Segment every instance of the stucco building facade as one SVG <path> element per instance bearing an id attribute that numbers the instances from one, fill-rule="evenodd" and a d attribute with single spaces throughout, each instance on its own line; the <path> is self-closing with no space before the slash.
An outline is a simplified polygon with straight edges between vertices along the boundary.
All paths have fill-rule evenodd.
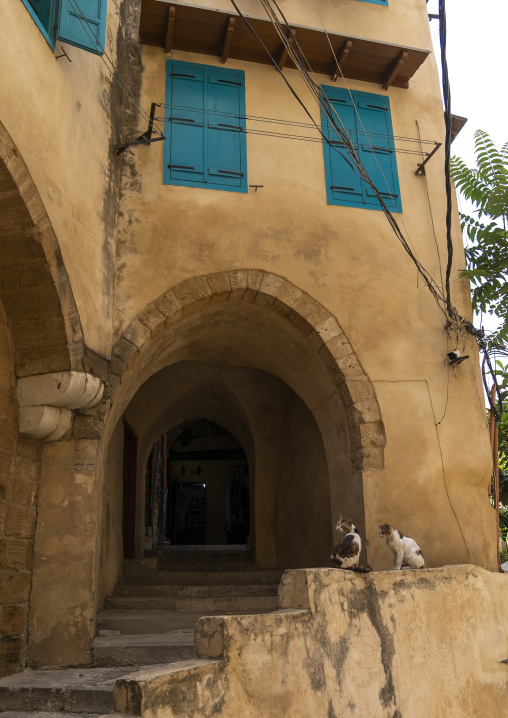
<path id="1" fill-rule="evenodd" d="M 84 665 L 89 661 L 97 613 L 122 575 L 123 560 L 187 544 L 240 546 L 261 569 L 327 567 L 338 514 L 351 516 L 369 543 L 364 560 L 377 571 L 391 567 L 391 558 L 378 536 L 378 525 L 387 522 L 418 539 L 429 567 L 466 563 L 496 571 L 496 520 L 489 502 L 491 463 L 475 341 L 467 336 L 461 349 L 472 357 L 453 371 L 443 362 L 457 341 L 445 331 L 443 316 L 365 185 L 337 160 L 312 123 L 326 124 L 257 0 L 239 3 L 310 113 L 301 106 L 228 0 L 203 0 L 198 4 L 149 0 L 103 0 L 95 20 L 86 20 L 94 52 L 89 52 L 77 26 L 77 45 L 56 38 L 50 15 L 38 16 L 32 0 L 10 0 L 0 8 L 0 405 L 1 669 L 5 675 L 25 667 Z M 280 4 L 335 108 L 345 101 L 344 121 L 367 164 L 390 186 L 383 191 L 417 258 L 440 284 L 446 261 L 443 149 L 438 149 L 419 175 L 415 170 L 444 134 L 442 101 L 425 0 L 293 0 Z M 458 215 L 454 207 L 452 301 L 462 315 L 470 318 L 469 286 L 457 273 L 464 263 Z M 155 445 L 165 447 L 165 486 L 150 479 Z M 155 119 L 154 142 L 142 141 L 153 102 Z M 196 503 L 178 518 L 178 503 Z M 337 72 L 329 37 L 344 76 Z"/>

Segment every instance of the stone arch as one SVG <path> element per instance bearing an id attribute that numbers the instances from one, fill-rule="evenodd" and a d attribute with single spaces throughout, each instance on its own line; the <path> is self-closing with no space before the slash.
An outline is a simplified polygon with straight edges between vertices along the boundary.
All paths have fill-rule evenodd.
<path id="1" fill-rule="evenodd" d="M 27 168 L 4 125 L 0 124 L 0 295 L 14 344 L 16 373 L 18 377 L 74 369 L 82 369 L 84 348 L 82 328 L 68 275 L 64 265 L 58 242 L 39 194 Z"/>
<path id="2" fill-rule="evenodd" d="M 243 269 L 210 274 L 184 280 L 160 296 L 137 315 L 123 332 L 113 347 L 108 385 L 104 396 L 113 402 L 107 424 L 114 425 L 137 388 L 133 388 L 136 365 L 140 357 L 158 336 L 181 319 L 198 312 L 207 306 L 230 302 L 254 304 L 285 317 L 311 345 L 319 357 L 340 397 L 346 412 L 349 430 L 350 461 L 353 473 L 383 468 L 383 452 L 386 441 L 383 423 L 373 386 L 337 319 L 318 301 L 283 277 L 260 269 Z"/>

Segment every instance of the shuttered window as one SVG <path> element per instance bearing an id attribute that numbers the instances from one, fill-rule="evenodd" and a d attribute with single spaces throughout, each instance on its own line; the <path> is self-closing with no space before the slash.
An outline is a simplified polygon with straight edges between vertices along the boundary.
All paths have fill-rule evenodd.
<path id="1" fill-rule="evenodd" d="M 80 48 L 99 55 L 104 53 L 107 5 L 107 0 L 22 0 L 38 27 L 50 46 L 54 50 L 57 39 Z"/>
<path id="2" fill-rule="evenodd" d="M 359 1 L 382 5 L 388 6 L 388 0 L 361 0 Z"/>
<path id="3" fill-rule="evenodd" d="M 59 25 L 58 30 L 58 39 L 96 54 L 103 54 L 105 43 L 106 18 L 107 0 L 61 0 Z"/>
<path id="4" fill-rule="evenodd" d="M 166 66 L 166 110 L 163 183 L 241 192 L 247 192 L 247 175 L 245 121 L 245 79 L 242 71 L 168 60 Z"/>
<path id="5" fill-rule="evenodd" d="M 402 212 L 389 101 L 388 97 L 357 91 L 349 93 L 346 89 L 324 86 L 323 89 L 334 108 L 349 136 L 361 161 L 389 209 L 395 212 Z M 360 178 L 348 153 L 331 127 L 326 116 L 322 111 L 322 126 L 324 134 L 330 143 L 324 141 L 325 175 L 326 179 L 328 204 L 347 206 L 362 206 L 366 208 L 382 210 L 382 208 L 376 195 L 369 185 Z"/>

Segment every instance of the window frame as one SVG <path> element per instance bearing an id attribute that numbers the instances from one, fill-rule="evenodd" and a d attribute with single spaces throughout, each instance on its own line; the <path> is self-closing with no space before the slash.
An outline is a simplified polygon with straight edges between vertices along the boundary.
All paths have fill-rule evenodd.
<path id="1" fill-rule="evenodd" d="M 330 100 L 341 96 L 349 100 L 353 96 L 355 124 L 355 128 L 348 128 L 353 136 L 353 144 L 359 155 L 366 153 L 372 155 L 372 148 L 379 151 L 390 155 L 390 167 L 393 182 L 390 186 L 391 196 L 378 187 L 379 192 L 388 196 L 383 198 L 389 210 L 394 213 L 402 213 L 402 207 L 399 181 L 390 104 L 388 96 L 356 90 L 350 91 L 344 88 L 321 85 L 323 91 Z M 357 101 L 368 102 L 369 97 L 378 102 L 382 101 L 386 108 L 386 116 L 387 142 L 385 146 L 377 146 L 372 143 L 365 129 L 370 146 L 365 147 L 365 143 L 359 142 L 359 136 L 364 135 L 363 129 L 357 125 L 358 110 Z M 362 195 L 362 200 L 351 198 L 346 196 L 338 197 L 334 196 L 331 154 L 332 149 L 324 137 L 323 140 L 323 152 L 325 168 L 325 173 L 327 204 L 331 205 L 353 207 L 380 211 L 384 211 L 376 195 L 369 196 L 368 190 L 369 185 L 359 178 Z M 324 134 L 328 131 L 329 125 L 325 115 L 321 110 L 321 127 Z M 345 149 L 341 156 L 349 158 Z"/>
<path id="2" fill-rule="evenodd" d="M 214 74 L 236 75 L 241 77 L 241 86 L 239 94 L 239 123 L 237 132 L 239 136 L 240 165 L 239 169 L 242 175 L 239 184 L 216 183 L 204 180 L 176 178 L 172 177 L 168 165 L 171 160 L 171 138 L 173 130 L 172 122 L 168 119 L 164 122 L 165 130 L 163 176 L 163 184 L 167 185 L 188 187 L 242 193 L 248 193 L 247 164 L 246 122 L 246 102 L 245 71 L 236 69 L 177 60 L 167 59 L 166 64 L 165 89 L 165 101 L 167 117 L 171 116 L 172 106 L 171 97 L 168 98 L 168 89 L 172 81 L 168 80 L 171 75 L 172 68 L 176 67 L 181 69 L 190 68 L 196 72 L 203 71 L 203 115 L 206 124 L 206 86 L 211 82 L 208 78 Z M 209 174 L 209 169 L 206 165 L 208 157 L 207 149 L 211 132 L 211 126 L 205 126 L 203 133 L 203 175 Z"/>
<path id="3" fill-rule="evenodd" d="M 360 0 L 358 1 L 366 2 L 368 3 L 381 5 L 387 7 L 389 6 L 389 4 L 388 0 Z"/>
<path id="4" fill-rule="evenodd" d="M 59 4 L 59 0 L 51 0 L 50 21 L 50 25 L 53 30 L 51 34 L 46 30 L 31 4 L 29 0 L 21 0 L 21 1 L 29 13 L 39 30 L 53 52 L 55 50 L 57 35 L 57 29 L 53 28 L 58 14 Z"/>

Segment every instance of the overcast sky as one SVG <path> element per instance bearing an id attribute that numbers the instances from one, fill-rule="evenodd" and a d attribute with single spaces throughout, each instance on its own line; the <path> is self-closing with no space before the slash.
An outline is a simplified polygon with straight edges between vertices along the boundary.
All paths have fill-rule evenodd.
<path id="1" fill-rule="evenodd" d="M 508 140 L 508 78 L 507 74 L 508 14 L 508 0 L 446 0 L 447 26 L 447 51 L 452 103 L 452 113 L 469 118 L 468 122 L 452 146 L 453 153 L 459 155 L 471 165 L 474 155 L 473 133 L 478 129 L 487 130 L 498 147 Z M 430 26 L 433 38 L 439 36 L 438 20 L 432 20 Z M 428 13 L 438 13 L 438 0 L 429 0 Z M 438 53 L 438 45 L 434 46 Z"/>

